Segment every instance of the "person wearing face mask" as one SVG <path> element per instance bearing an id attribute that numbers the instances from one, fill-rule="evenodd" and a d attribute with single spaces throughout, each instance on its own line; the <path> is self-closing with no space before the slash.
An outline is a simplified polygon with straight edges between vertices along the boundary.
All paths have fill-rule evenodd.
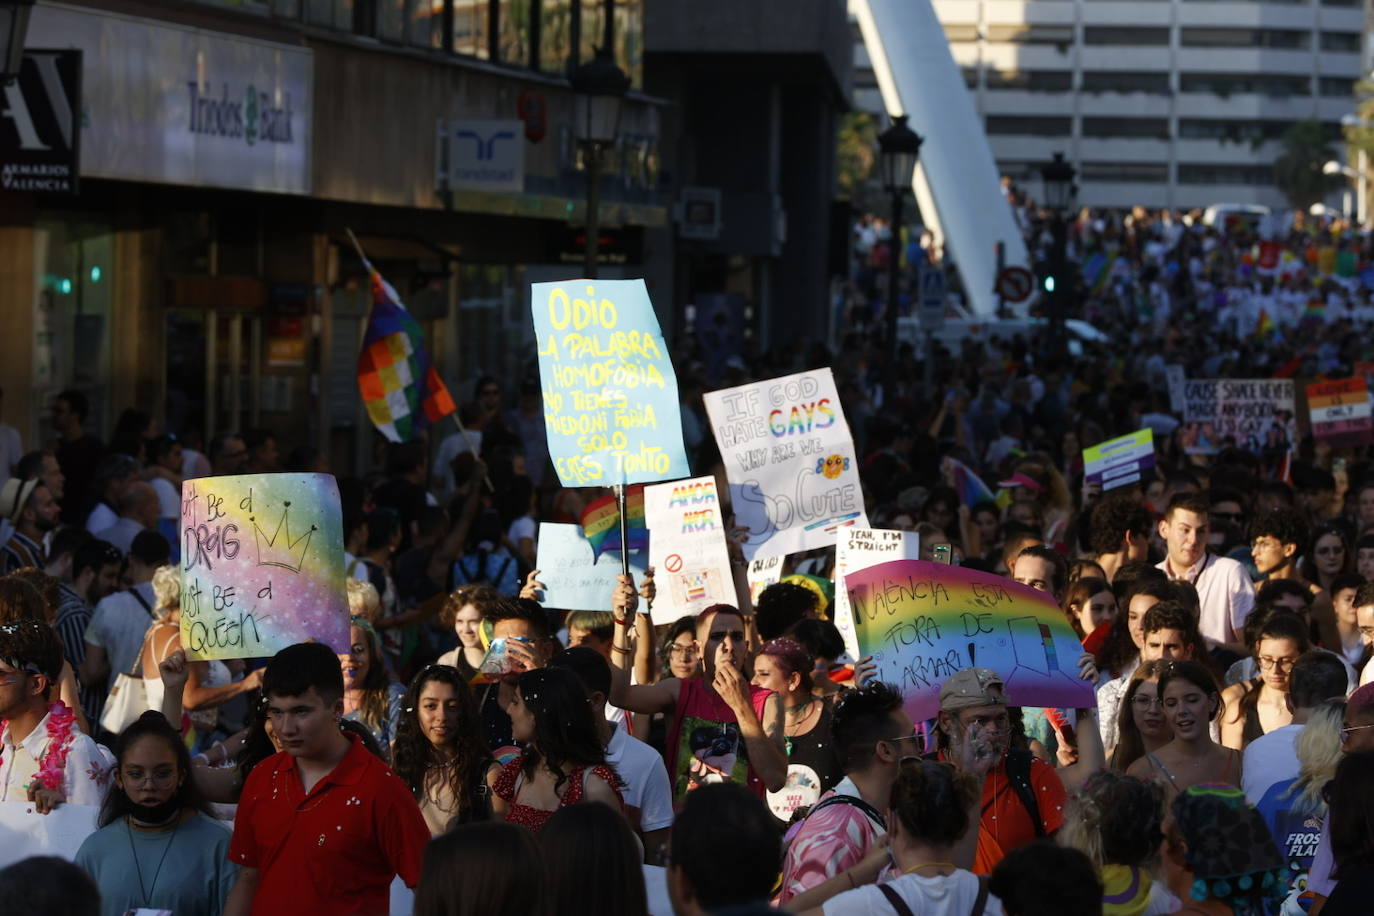
<path id="1" fill-rule="evenodd" d="M 83 841 L 74 861 L 89 873 L 101 889 L 101 916 L 121 916 L 129 912 L 162 911 L 220 916 L 239 869 L 226 859 L 231 833 L 214 818 L 191 777 L 191 764 L 185 745 L 160 712 L 149 711 L 120 734 L 115 746 L 114 784 L 101 807 L 98 830 Z"/>
<path id="2" fill-rule="evenodd" d="M 701 648 L 703 673 L 690 679 L 667 678 L 651 685 L 631 685 L 625 671 L 615 668 L 611 702 L 622 709 L 645 714 L 663 713 L 671 716 L 667 747 L 675 804 L 680 806 L 690 790 L 710 782 L 742 782 L 762 798 L 766 791 L 780 791 L 786 783 L 787 771 L 782 700 L 771 690 L 749 685 L 743 672 L 749 662 L 744 618 L 735 607 L 715 604 L 697 616 L 696 641 Z"/>
<path id="3" fill-rule="evenodd" d="M 493 798 L 486 786 L 488 777 L 494 779 L 500 769 L 483 742 L 477 708 L 465 678 L 452 666 L 436 664 L 424 668 L 412 681 L 402 703 L 402 714 L 393 750 L 395 772 L 412 790 L 433 836 L 438 836 L 458 824 L 487 819 L 494 813 L 504 814 L 504 802 Z"/>

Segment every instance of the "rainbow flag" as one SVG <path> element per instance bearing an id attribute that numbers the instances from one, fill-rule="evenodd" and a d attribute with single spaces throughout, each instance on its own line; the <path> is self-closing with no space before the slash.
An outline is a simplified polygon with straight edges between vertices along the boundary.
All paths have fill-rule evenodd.
<path id="1" fill-rule="evenodd" d="M 972 469 L 955 458 L 948 458 L 952 472 L 952 485 L 958 493 L 962 503 L 970 508 L 981 502 L 995 502 L 995 495 Z"/>
<path id="2" fill-rule="evenodd" d="M 1102 293 L 1106 286 L 1117 257 L 1117 251 L 1097 252 L 1090 257 L 1084 267 L 1084 277 L 1092 294 L 1096 295 Z"/>
<path id="3" fill-rule="evenodd" d="M 369 273 L 373 302 L 357 367 L 359 390 L 370 418 L 378 430 L 392 442 L 408 442 L 421 430 L 455 411 L 455 404 L 430 359 L 425 347 L 423 331 L 404 306 L 395 290 L 364 257 L 363 262 Z"/>
<path id="4" fill-rule="evenodd" d="M 1265 309 L 1261 309 L 1259 315 L 1256 331 L 1256 336 L 1264 336 L 1273 332 L 1276 328 L 1274 321 Z"/>
<path id="5" fill-rule="evenodd" d="M 580 519 L 584 535 L 592 546 L 594 558 L 599 558 L 604 551 L 619 551 L 621 545 L 618 508 L 615 494 L 609 494 L 594 501 L 585 508 Z M 649 533 L 646 522 L 643 485 L 635 485 L 626 488 L 626 531 L 628 551 L 646 550 L 649 545 Z"/>
<path id="6" fill-rule="evenodd" d="M 1312 299 L 1307 302 L 1302 320 L 1303 324 L 1312 323 L 1323 323 L 1326 319 L 1326 306 L 1324 301 L 1316 299 Z"/>

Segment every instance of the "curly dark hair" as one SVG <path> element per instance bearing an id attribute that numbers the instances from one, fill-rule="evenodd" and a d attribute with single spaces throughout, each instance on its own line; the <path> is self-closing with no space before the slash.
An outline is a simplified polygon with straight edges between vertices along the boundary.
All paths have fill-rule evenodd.
<path id="1" fill-rule="evenodd" d="M 465 606 L 469 604 L 473 605 L 485 620 L 489 618 L 491 610 L 504 600 L 500 594 L 488 584 L 479 584 L 464 585 L 454 590 L 445 601 L 440 612 L 440 621 L 447 629 L 454 626 L 457 613 Z"/>
<path id="2" fill-rule="evenodd" d="M 454 823 L 464 823 L 483 813 L 486 803 L 480 777 L 492 763 L 492 755 L 482 738 L 481 723 L 477 705 L 470 688 L 458 670 L 449 665 L 430 665 L 415 675 L 407 689 L 392 751 L 394 770 L 418 800 L 424 798 L 426 773 L 444 764 L 439 773 L 458 805 Z M 424 734 L 419 721 L 420 699 L 425 687 L 431 683 L 449 684 L 453 689 L 458 711 L 457 728 L 451 736 L 452 758 L 441 753 Z"/>
<path id="3" fill-rule="evenodd" d="M 1090 517 L 1090 527 L 1089 546 L 1095 556 L 1120 552 L 1126 535 L 1132 532 L 1147 537 L 1151 526 L 1151 515 L 1136 499 L 1123 495 L 1104 498 L 1092 510 Z"/>
<path id="4" fill-rule="evenodd" d="M 1305 551 L 1308 526 L 1303 517 L 1297 510 L 1291 507 L 1279 506 L 1263 512 L 1254 518 L 1249 526 L 1248 538 L 1252 542 L 1261 537 L 1273 537 L 1281 544 L 1294 544 L 1297 548 L 1295 556 L 1301 556 Z"/>
<path id="5" fill-rule="evenodd" d="M 843 692 L 834 706 L 831 724 L 831 742 L 845 772 L 850 773 L 864 769 L 872 760 L 877 742 L 897 737 L 892 734 L 892 717 L 902 709 L 903 698 L 898 688 L 880 681 L 874 681 L 862 688 Z"/>
<path id="6" fill-rule="evenodd" d="M 969 809 L 977 797 L 979 789 L 974 778 L 962 773 L 951 764 L 922 759 L 904 761 L 890 794 L 890 808 L 900 820 L 906 833 L 937 845 L 955 844 L 970 827 Z"/>
<path id="7" fill-rule="evenodd" d="M 755 618 L 760 638 L 765 641 L 779 637 L 798 622 L 815 613 L 819 599 L 816 593 L 800 585 L 789 582 L 776 582 L 763 589 L 756 603 Z"/>
<path id="8" fill-rule="evenodd" d="M 605 751 L 594 715 L 583 684 L 573 672 L 562 668 L 542 668 L 523 672 L 519 676 L 517 684 L 523 702 L 534 717 L 535 734 L 524 750 L 522 769 L 527 780 L 533 778 L 540 763 L 555 775 L 555 792 L 561 796 L 563 787 L 570 777 L 563 767 L 595 767 L 606 763 Z"/>

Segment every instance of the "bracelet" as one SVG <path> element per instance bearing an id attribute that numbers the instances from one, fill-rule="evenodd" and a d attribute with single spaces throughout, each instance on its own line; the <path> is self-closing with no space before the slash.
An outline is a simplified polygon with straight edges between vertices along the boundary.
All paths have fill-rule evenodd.
<path id="1" fill-rule="evenodd" d="M 622 655 L 628 655 L 632 654 L 632 650 L 627 648 L 622 648 L 613 644 L 611 647 L 612 651 L 616 652 Z"/>
<path id="2" fill-rule="evenodd" d="M 613 618 L 614 624 L 619 626 L 626 627 L 630 626 L 630 623 L 626 619 L 618 618 Z"/>

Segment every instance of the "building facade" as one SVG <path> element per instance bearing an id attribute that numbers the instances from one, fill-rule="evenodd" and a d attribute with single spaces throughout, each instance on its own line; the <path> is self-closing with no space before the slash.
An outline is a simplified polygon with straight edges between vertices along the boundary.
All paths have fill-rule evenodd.
<path id="1" fill-rule="evenodd" d="M 1354 85 L 1361 73 L 1364 8 L 1357 0 L 1303 0 L 1299 2 L 1215 2 L 1211 0 L 934 0 L 933 4 L 985 127 L 1001 171 L 1038 192 L 1038 168 L 1060 150 L 1079 169 L 1080 203 L 1103 207 L 1192 207 L 1224 202 L 1284 206 L 1271 170 L 1284 132 L 1295 121 L 1318 120 L 1339 138 L 1341 117 L 1352 112 Z M 873 82 L 864 76 L 866 56 L 861 46 L 856 49 L 856 103 L 875 111 Z"/>

